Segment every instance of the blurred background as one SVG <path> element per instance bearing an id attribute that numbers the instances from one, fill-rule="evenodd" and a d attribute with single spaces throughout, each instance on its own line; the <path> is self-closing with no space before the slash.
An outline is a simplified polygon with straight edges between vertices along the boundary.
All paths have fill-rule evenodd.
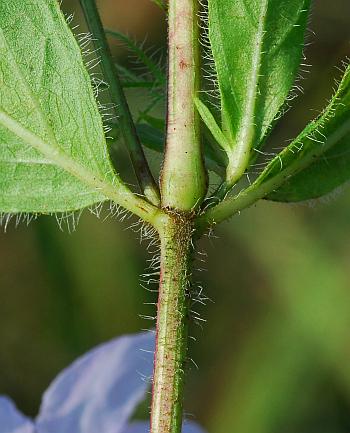
<path id="1" fill-rule="evenodd" d="M 200 312 L 206 322 L 200 327 L 192 324 L 191 331 L 198 341 L 191 344 L 190 355 L 198 366 L 190 365 L 186 393 L 186 413 L 198 421 L 211 433 L 346 433 L 350 430 L 350 191 L 347 186 L 318 202 L 295 205 L 285 205 L 263 201 L 221 226 L 214 237 L 202 241 L 201 248 L 209 253 L 197 276 L 211 300 Z M 130 226 L 132 219 L 120 224 L 115 218 L 98 219 L 87 211 L 82 214 L 76 230 L 71 233 L 64 223 L 61 231 L 54 217 L 41 217 L 29 224 L 9 225 L 6 233 L 0 232 L 0 394 L 9 394 L 27 415 L 37 414 L 42 393 L 55 375 L 75 358 L 93 346 L 120 334 L 136 332 L 154 324 L 139 317 L 156 313 L 143 303 L 152 301 L 155 295 L 140 287 L 140 275 L 145 271 L 149 255 Z M 348 0 L 316 0 L 308 33 L 307 62 L 313 66 L 303 83 L 304 94 L 293 102 L 293 108 L 278 126 L 272 137 L 272 146 L 279 146 L 297 134 L 308 121 L 318 113 L 330 96 L 339 71 L 335 68 L 350 54 L 350 5 Z M 150 0 L 100 0 L 99 5 L 105 26 L 128 33 L 148 46 L 165 50 L 165 18 Z M 63 7 L 66 13 L 75 12 L 74 24 L 83 22 L 78 3 L 71 0 L 64 0 Z M 111 40 L 115 56 L 121 64 L 130 62 L 126 52 Z M 144 103 L 142 91 L 129 94 L 133 111 Z M 147 402 L 139 409 L 139 418 L 147 415 Z"/>

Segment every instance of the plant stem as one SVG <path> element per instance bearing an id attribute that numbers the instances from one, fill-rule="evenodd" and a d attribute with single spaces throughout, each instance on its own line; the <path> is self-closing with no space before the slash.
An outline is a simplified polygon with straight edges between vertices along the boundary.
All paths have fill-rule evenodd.
<path id="1" fill-rule="evenodd" d="M 157 321 L 155 363 L 153 382 L 151 422 L 151 433 L 181 433 L 182 422 L 184 374 L 187 351 L 188 320 L 190 297 L 190 288 L 192 257 L 192 240 L 193 227 L 192 216 L 187 213 L 169 213 L 160 231 L 161 249 L 161 263 Z"/>
<path id="2" fill-rule="evenodd" d="M 109 85 L 109 91 L 118 116 L 118 122 L 126 145 L 141 189 L 150 202 L 156 206 L 160 204 L 159 190 L 154 180 L 137 134 L 136 130 L 124 92 L 115 67 L 100 17 L 96 5 L 95 0 L 80 0 L 81 5 L 89 28 L 94 38 L 94 43 L 101 59 L 101 66 L 106 80 Z"/>
<path id="3" fill-rule="evenodd" d="M 207 174 L 204 166 L 199 129 L 199 116 L 195 107 L 194 101 L 198 91 L 200 74 L 199 47 L 198 0 L 169 0 L 168 8 L 169 12 L 169 47 L 168 112 L 166 149 L 161 179 L 162 201 L 162 206 L 183 211 L 190 211 L 200 205 L 207 191 Z"/>

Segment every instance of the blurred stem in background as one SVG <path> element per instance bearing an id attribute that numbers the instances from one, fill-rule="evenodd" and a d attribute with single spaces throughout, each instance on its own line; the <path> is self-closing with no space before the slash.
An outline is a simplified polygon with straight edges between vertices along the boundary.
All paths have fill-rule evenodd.
<path id="1" fill-rule="evenodd" d="M 216 403 L 216 414 L 211 424 L 211 430 L 220 433 L 226 432 L 229 425 L 233 431 L 238 431 L 242 433 L 269 433 L 283 431 L 284 424 L 286 419 L 292 420 L 300 414 L 302 407 L 310 396 L 314 383 L 319 372 L 316 365 L 314 369 L 310 360 L 312 350 L 306 339 L 298 331 L 295 327 L 279 314 L 272 314 L 260 323 L 258 329 L 255 329 L 242 348 L 242 353 L 238 355 L 236 360 L 230 360 L 235 367 L 229 374 L 229 379 L 222 389 L 222 393 Z"/>
<path id="2" fill-rule="evenodd" d="M 35 224 L 35 231 L 38 248 L 42 264 L 48 279 L 47 290 L 48 288 L 47 296 L 50 302 L 47 315 L 47 319 L 58 339 L 62 341 L 72 354 L 80 353 L 86 346 L 82 340 L 84 335 L 88 335 L 89 322 L 81 318 L 80 314 L 79 303 L 76 298 L 76 282 L 71 272 L 71 264 L 64 248 L 60 240 L 60 235 L 57 224 L 54 220 L 43 217 L 39 224 Z"/>
<path id="3" fill-rule="evenodd" d="M 303 405 L 312 398 L 315 389 L 326 370 L 333 371 L 335 381 L 342 383 L 350 398 L 350 371 L 348 367 L 350 316 L 350 296 L 348 278 L 341 265 L 317 238 L 306 231 L 297 216 L 291 214 L 291 208 L 283 210 L 279 207 L 280 223 L 276 225 L 272 220 L 255 218 L 254 221 L 246 221 L 244 225 L 250 225 L 250 230 L 240 228 L 240 222 L 231 230 L 225 233 L 229 236 L 233 234 L 241 239 L 257 262 L 262 264 L 269 277 L 274 293 L 274 302 L 278 309 L 264 320 L 246 343 L 242 354 L 234 362 L 236 366 L 217 405 L 217 411 L 212 423 L 212 429 L 219 433 L 227 432 L 227 425 L 241 433 L 267 433 L 284 431 L 283 423 L 288 419 L 297 419 Z M 271 248 L 266 252 L 267 239 Z"/>

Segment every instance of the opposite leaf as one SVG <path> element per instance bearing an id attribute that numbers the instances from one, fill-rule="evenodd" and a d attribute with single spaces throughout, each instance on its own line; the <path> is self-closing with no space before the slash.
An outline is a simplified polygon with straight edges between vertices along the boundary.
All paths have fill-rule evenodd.
<path id="1" fill-rule="evenodd" d="M 222 128 L 231 150 L 229 157 L 232 166 L 228 171 L 228 177 L 240 178 L 248 164 L 251 148 L 258 147 L 288 96 L 296 76 L 302 54 L 305 29 L 311 0 L 209 0 L 209 37 L 213 55 L 221 98 Z"/>
<path id="2" fill-rule="evenodd" d="M 265 198 L 278 201 L 297 201 L 315 198 L 327 193 L 350 178 L 350 66 L 348 66 L 336 93 L 330 103 L 319 117 L 310 123 L 294 141 L 270 161 L 251 186 L 241 191 L 236 195 L 225 200 L 212 209 L 208 209 L 198 221 L 198 227 L 205 227 L 205 224 L 219 223 L 259 200 Z"/>
<path id="3" fill-rule="evenodd" d="M 286 178 L 284 183 L 277 189 L 269 194 L 267 198 L 278 201 L 298 201 L 316 198 L 328 193 L 346 181 L 350 179 L 350 67 L 348 67 L 337 91 L 331 102 L 320 117 L 309 124 L 301 134 L 279 155 L 270 163 L 256 182 L 262 184 L 277 179 Z"/>
<path id="4" fill-rule="evenodd" d="M 94 180 L 106 181 L 110 184 L 117 180 L 110 164 L 100 115 L 94 98 L 89 76 L 84 66 L 79 47 L 66 23 L 56 0 L 10 0 L 0 2 L 0 212 L 54 212 L 75 210 L 106 199 L 94 186 Z"/>
<path id="5" fill-rule="evenodd" d="M 313 164 L 299 173 L 293 176 L 278 189 L 269 195 L 267 198 L 274 201 L 287 202 L 293 202 L 304 201 L 318 198 L 332 192 L 335 189 L 350 180 L 350 133 L 348 133 L 335 145 Z"/>

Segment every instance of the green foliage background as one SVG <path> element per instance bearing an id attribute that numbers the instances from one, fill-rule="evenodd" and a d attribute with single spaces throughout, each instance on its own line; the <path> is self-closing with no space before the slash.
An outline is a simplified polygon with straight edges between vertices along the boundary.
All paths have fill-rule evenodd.
<path id="1" fill-rule="evenodd" d="M 212 301 L 200 312 L 207 321 L 201 328 L 193 325 L 192 330 L 198 341 L 191 346 L 191 353 L 200 370 L 190 364 L 185 408 L 212 433 L 236 432 L 243 433 L 344 433 L 350 430 L 350 284 L 349 187 L 343 189 L 320 201 L 294 206 L 262 202 L 226 223 L 217 232 L 219 238 L 202 241 L 209 255 L 197 276 Z M 54 218 L 42 217 L 28 226 L 22 224 L 16 229 L 10 224 L 6 234 L 0 233 L 0 343 L 0 393 L 10 394 L 27 414 L 35 415 L 41 394 L 56 373 L 77 356 L 95 344 L 123 333 L 134 332 L 152 325 L 138 315 L 155 315 L 154 309 L 142 303 L 154 301 L 155 295 L 140 287 L 140 274 L 144 272 L 148 256 L 133 230 L 125 230 L 134 220 L 128 220 L 122 224 L 111 217 L 104 222 L 85 211 L 75 232 L 60 231 Z M 334 78 L 339 77 L 335 67 L 350 51 L 349 7 L 348 0 L 333 0 L 331 7 L 326 1 L 320 0 L 315 3 L 311 28 L 317 35 L 309 34 L 310 45 L 307 49 L 307 62 L 313 65 L 303 84 L 305 93 L 293 102 L 294 110 L 289 112 L 274 134 L 273 148 L 296 135 L 330 97 Z M 164 44 L 165 38 L 161 15 L 149 0 L 100 0 L 101 10 L 108 27 L 126 31 L 142 40 L 145 34 L 149 35 L 148 44 Z M 143 104 L 143 94 L 135 91 L 131 96 L 134 108 Z M 70 0 L 64 1 L 66 11 L 78 11 L 78 6 Z M 126 61 L 125 53 L 114 45 L 115 55 Z M 140 416 L 146 412 L 146 405 L 140 411 Z"/>

